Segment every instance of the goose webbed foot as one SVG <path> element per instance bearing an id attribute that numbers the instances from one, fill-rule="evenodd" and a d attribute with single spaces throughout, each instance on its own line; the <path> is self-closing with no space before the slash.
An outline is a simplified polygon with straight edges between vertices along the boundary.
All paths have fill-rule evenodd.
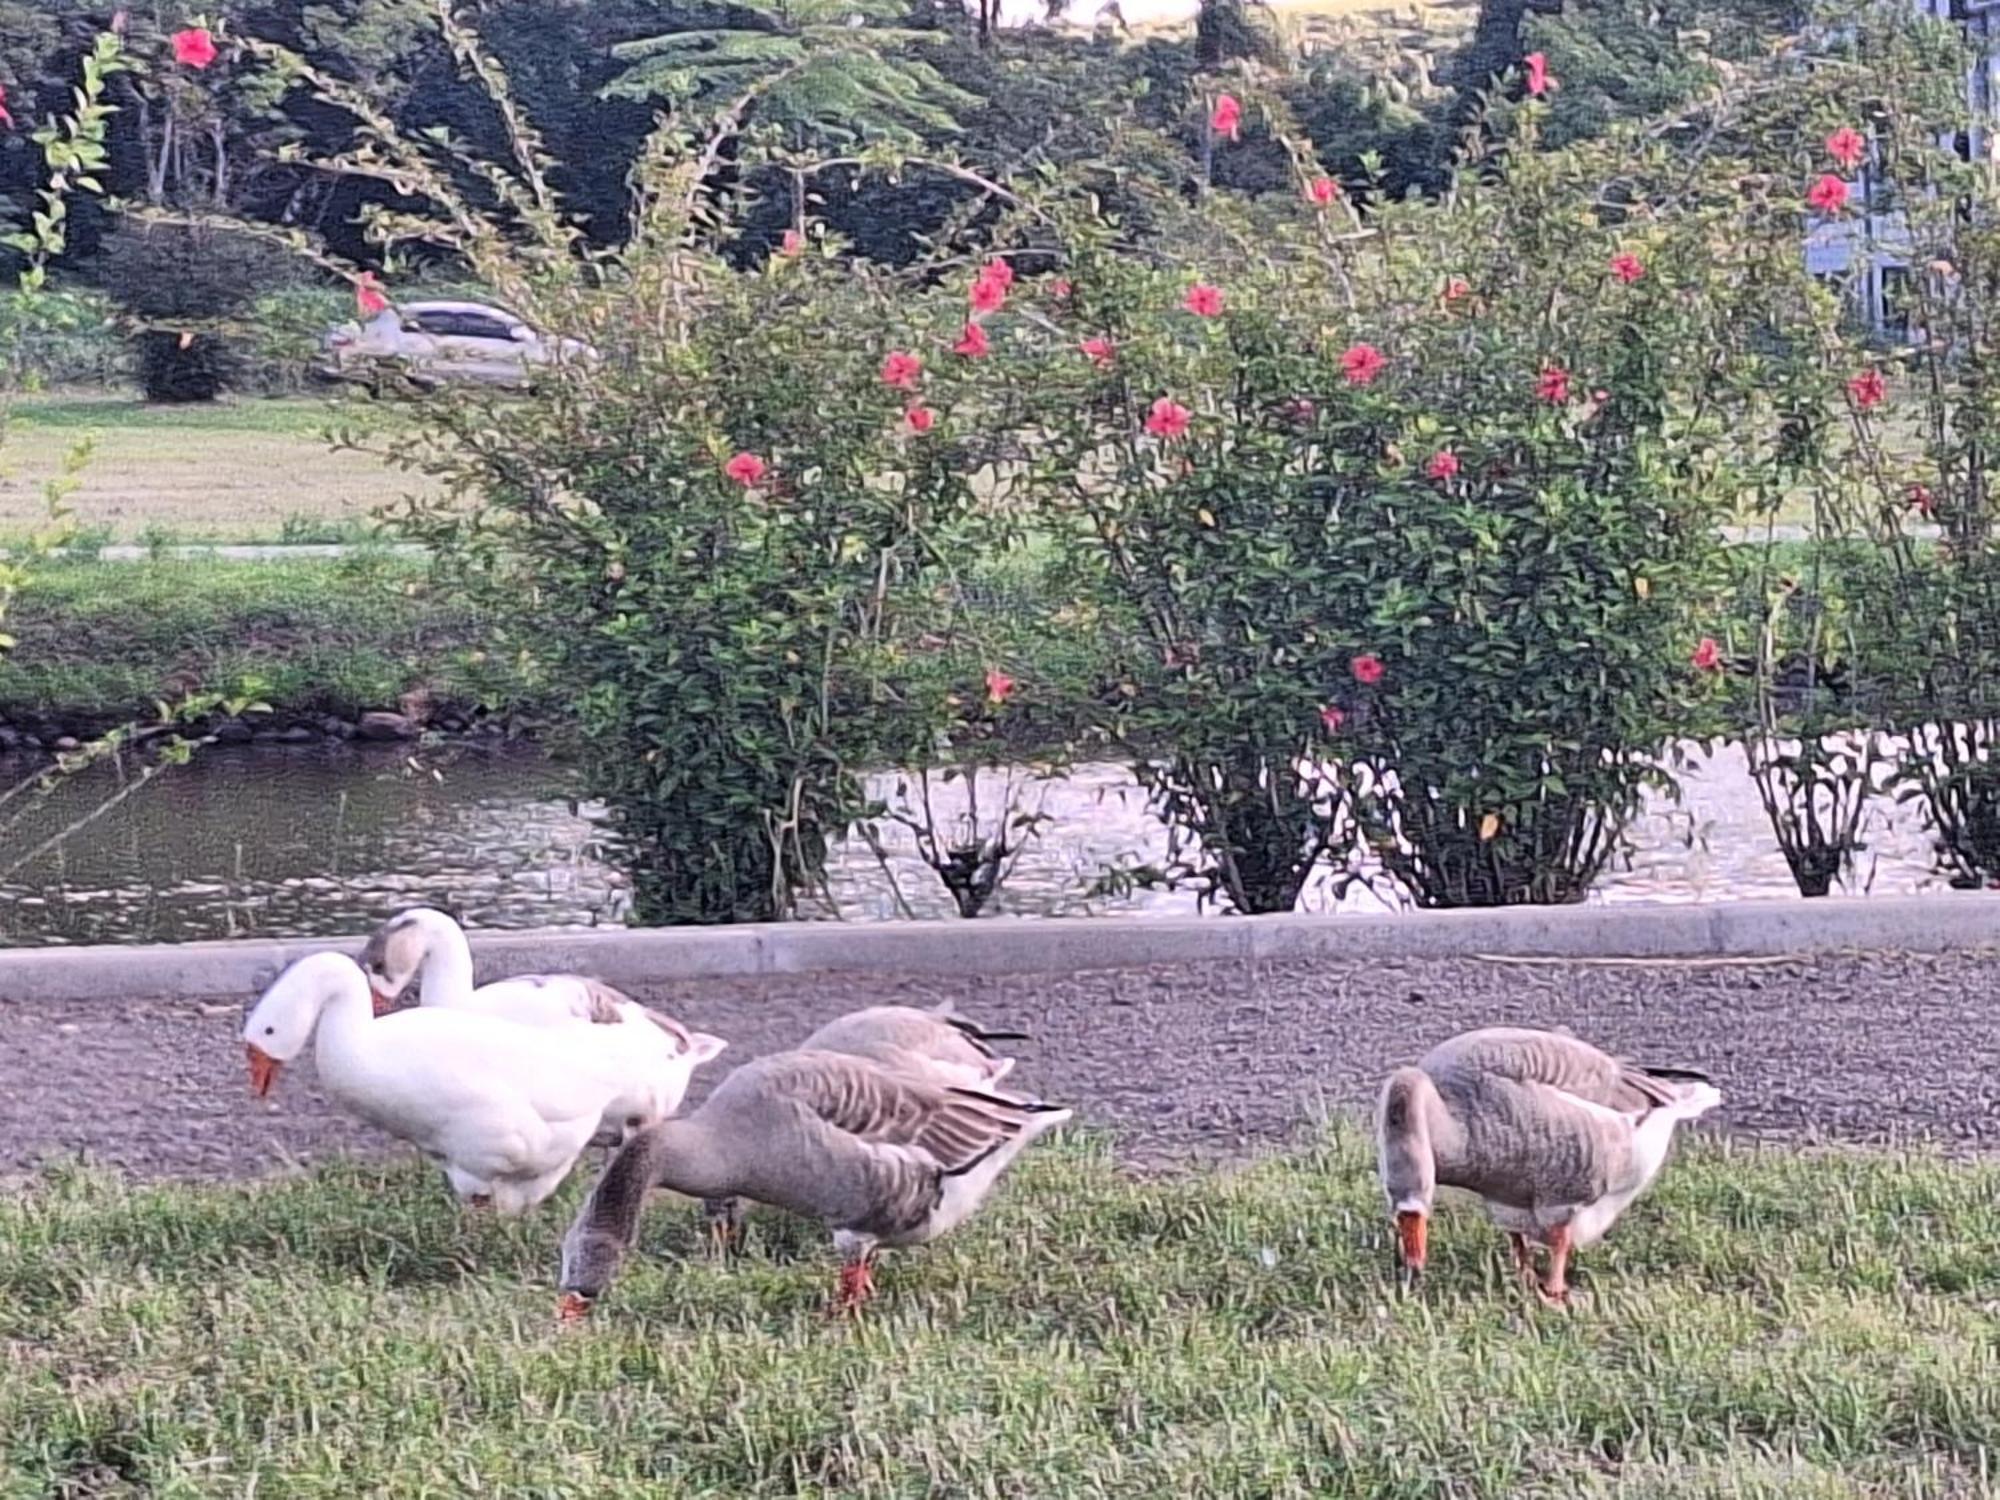
<path id="1" fill-rule="evenodd" d="M 837 1292 L 832 1311 L 836 1315 L 857 1313 L 876 1294 L 872 1274 L 873 1254 L 869 1253 L 843 1262 L 840 1272 Z"/>

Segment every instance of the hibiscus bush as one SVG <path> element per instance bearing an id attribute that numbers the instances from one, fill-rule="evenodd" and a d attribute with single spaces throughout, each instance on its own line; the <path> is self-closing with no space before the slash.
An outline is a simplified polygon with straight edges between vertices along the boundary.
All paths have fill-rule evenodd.
<path id="1" fill-rule="evenodd" d="M 1878 557 L 1867 711 L 1895 733 L 1895 778 L 1903 798 L 1920 802 L 1935 832 L 1939 866 L 1957 885 L 1984 885 L 2000 879 L 2000 649 L 2000 559 L 1990 474 L 1998 431 L 1994 367 L 2000 359 L 2000 197 L 1987 162 L 1967 160 L 1960 144 L 1977 138 L 1963 83 L 1973 60 L 1962 34 L 1952 25 L 1871 14 L 1847 38 L 1856 78 L 1843 93 L 1837 131 L 1825 140 L 1831 177 L 1847 190 L 1830 212 L 1854 247 L 1836 290 L 1859 293 L 1870 265 L 1888 265 L 1899 283 L 1881 328 L 1850 319 L 1820 344 L 1835 396 L 1837 482 L 1853 499 L 1858 531 L 1873 541 Z M 1936 525 L 1936 543 L 1914 535 L 1913 522 Z"/>
<path id="2" fill-rule="evenodd" d="M 433 546 L 451 582 L 490 606 L 525 671 L 560 683 L 574 715 L 566 730 L 631 873 L 642 922 L 757 920 L 787 913 L 795 893 L 816 883 L 829 841 L 866 809 L 860 775 L 902 745 L 922 742 L 937 705 L 898 691 L 908 652 L 980 519 L 966 478 L 979 467 L 948 389 L 931 395 L 923 374 L 934 347 L 920 318 L 899 324 L 900 289 L 812 250 L 780 255 L 749 277 L 671 244 L 627 247 L 611 286 L 575 285 L 550 298 L 525 287 L 532 315 L 591 345 L 594 355 L 545 374 L 530 401 L 457 392 L 420 402 L 421 428 L 398 456 L 450 481 L 441 501 L 413 503 L 402 528 Z"/>
<path id="3" fill-rule="evenodd" d="M 1655 205 L 1646 193 L 1675 177 L 1667 150 L 1627 140 L 1545 156 L 1531 152 L 1539 109 L 1521 111 L 1505 172 L 1468 171 L 1443 205 L 1379 204 L 1359 213 L 1301 164 L 1297 221 L 1260 237 L 1219 235 L 1206 263 L 1166 264 L 1128 254 L 1111 228 L 1075 225 L 1061 339 L 1036 372 L 1050 436 L 1038 469 L 1068 520 L 1061 535 L 1098 582 L 1142 619 L 1156 662 L 1119 726 L 1180 840 L 1184 871 L 1240 911 L 1287 910 L 1322 863 L 1348 866 L 1357 833 L 1408 900 L 1427 906 L 1580 900 L 1615 848 L 1646 787 L 1670 781 L 1663 747 L 1703 726 L 1722 654 L 1705 632 L 1721 575 L 1718 531 L 1755 477 L 1732 461 L 1730 436 L 1758 374 L 1740 331 L 1752 315 L 1760 265 L 1797 248 L 1730 194 Z"/>
<path id="4" fill-rule="evenodd" d="M 1760 134 L 1778 145 L 1778 173 L 1810 219 L 1818 281 L 1802 259 L 1775 263 L 1765 276 L 1771 338 L 1764 347 L 1765 437 L 1739 432 L 1764 470 L 1764 509 L 1806 519 L 1807 541 L 1761 547 L 1757 561 L 1756 703 L 1744 731 L 1753 773 L 1802 893 L 1823 895 L 1864 849 L 1868 804 L 1888 787 L 1922 807 L 1936 832 L 1939 866 L 1956 884 L 1982 884 L 2000 875 L 2000 711 L 1988 686 L 2000 664 L 2000 592 L 1986 475 L 1993 406 L 1989 368 L 2000 349 L 1989 309 L 2000 284 L 2000 207 L 1987 168 L 1961 155 L 1975 128 L 1964 85 L 1973 60 L 1955 25 L 1877 7 L 1849 16 L 1811 67 L 1798 69 L 1757 111 Z M 1936 545 L 1917 528 L 1941 530 Z"/>

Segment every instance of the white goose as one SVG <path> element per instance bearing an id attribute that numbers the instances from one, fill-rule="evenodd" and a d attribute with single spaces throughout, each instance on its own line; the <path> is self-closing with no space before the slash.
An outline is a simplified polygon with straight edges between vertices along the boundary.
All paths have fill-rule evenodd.
<path id="1" fill-rule="evenodd" d="M 728 1043 L 708 1033 L 690 1033 L 675 1020 L 594 979 L 577 975 L 522 975 L 474 988 L 471 950 L 463 930 L 448 915 L 430 908 L 411 908 L 384 923 L 371 936 L 359 959 L 380 1015 L 417 979 L 422 1007 L 465 1011 L 524 1025 L 575 1031 L 622 1072 L 627 1085 L 607 1108 L 596 1142 L 615 1146 L 630 1133 L 674 1114 L 684 1099 L 694 1070 L 719 1055 Z"/>
<path id="2" fill-rule="evenodd" d="M 318 1075 L 327 1092 L 348 1111 L 415 1146 L 442 1164 L 456 1194 L 471 1205 L 511 1215 L 531 1209 L 556 1189 L 598 1129 L 607 1106 L 627 1083 L 602 1050 L 571 1034 L 447 1008 L 417 1008 L 378 1018 L 373 1014 L 367 978 L 345 954 L 322 952 L 300 959 L 279 976 L 253 1008 L 242 1030 L 253 1093 L 268 1096 L 283 1066 L 314 1042 Z"/>

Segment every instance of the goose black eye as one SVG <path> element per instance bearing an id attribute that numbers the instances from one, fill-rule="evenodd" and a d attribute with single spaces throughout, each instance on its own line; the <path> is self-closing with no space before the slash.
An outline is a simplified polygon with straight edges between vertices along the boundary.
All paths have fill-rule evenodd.
<path id="1" fill-rule="evenodd" d="M 265 1034 L 270 1035 L 274 1034 L 275 1029 L 274 1025 L 268 1025 L 265 1029 Z"/>

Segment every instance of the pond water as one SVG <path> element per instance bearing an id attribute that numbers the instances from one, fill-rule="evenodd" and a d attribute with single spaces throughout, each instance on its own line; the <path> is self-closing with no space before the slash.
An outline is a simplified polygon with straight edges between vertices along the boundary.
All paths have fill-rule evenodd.
<path id="1" fill-rule="evenodd" d="M 627 904 L 623 878 L 603 862 L 591 808 L 566 800 L 560 771 L 532 749 L 465 745 L 438 751 L 326 745 L 209 749 L 191 765 L 172 769 L 0 883 L 0 944 L 102 943 L 358 933 L 404 905 L 442 905 L 476 928 L 619 923 Z M 1047 782 L 1017 776 L 1018 805 L 1047 815 L 1041 835 L 1025 847 L 992 910 L 1017 914 L 1188 914 L 1197 910 L 1194 893 L 1144 890 L 1093 895 L 1107 865 L 1162 861 L 1167 841 L 1125 768 L 1094 763 Z M 1681 804 L 1653 803 L 1635 828 L 1632 853 L 1599 882 L 1597 902 L 1798 899 L 1737 747 L 1728 746 L 1686 774 Z M 808 915 L 862 920 L 951 915 L 953 906 L 902 828 L 882 825 L 879 855 L 857 837 L 834 853 L 829 894 Z M 1940 886 L 1916 804 L 1876 806 L 1854 889 L 1899 894 Z M 3 834 L 0 870 L 53 832 L 86 815 L 120 787 L 115 770 L 101 767 L 46 797 Z M 1388 903 L 1361 885 L 1336 900 L 1325 880 L 1306 893 L 1309 909 L 1381 910 Z M 934 787 L 933 808 L 942 819 L 965 805 L 963 782 Z M 983 776 L 977 793 L 988 818 L 1005 803 L 1005 776 Z M 12 786 L 34 767 L 0 758 L 0 789 Z"/>

